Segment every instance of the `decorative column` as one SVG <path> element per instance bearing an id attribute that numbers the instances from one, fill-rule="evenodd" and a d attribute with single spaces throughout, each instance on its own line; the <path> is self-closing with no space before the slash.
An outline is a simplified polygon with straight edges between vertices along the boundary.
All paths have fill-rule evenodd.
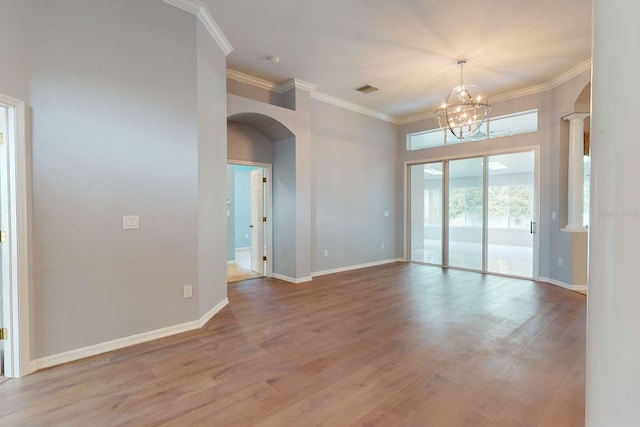
<path id="1" fill-rule="evenodd" d="M 636 0 L 593 0 L 593 50 L 591 132 L 591 220 L 589 228 L 589 296 L 587 302 L 586 385 L 586 427 L 634 427 L 640 424 L 640 295 L 638 246 L 640 239 L 640 146 L 638 137 L 640 84 L 638 73 L 640 66 L 640 26 L 638 22 L 640 3 Z"/>
<path id="2" fill-rule="evenodd" d="M 568 170 L 568 224 L 562 231 L 575 232 L 584 232 L 588 230 L 584 227 L 583 213 L 584 193 L 584 119 L 590 115 L 587 113 L 574 113 L 562 118 L 570 122 L 570 140 Z"/>

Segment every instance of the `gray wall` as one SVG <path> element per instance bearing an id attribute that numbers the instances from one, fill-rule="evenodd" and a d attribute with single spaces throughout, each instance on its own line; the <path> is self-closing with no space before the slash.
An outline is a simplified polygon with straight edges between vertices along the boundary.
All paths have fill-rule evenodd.
<path id="1" fill-rule="evenodd" d="M 311 142 L 308 104 L 310 100 L 310 93 L 296 89 L 296 111 L 242 97 L 228 93 L 227 100 L 228 116 L 234 120 L 244 120 L 253 127 L 258 129 L 274 143 L 274 176 L 277 172 L 278 154 L 275 145 L 295 136 L 294 149 L 293 175 L 286 169 L 281 173 L 287 180 L 294 179 L 292 183 L 282 180 L 287 191 L 295 191 L 293 210 L 287 209 L 294 222 L 286 227 L 293 227 L 293 238 L 280 241 L 279 249 L 276 249 L 277 234 L 274 230 L 274 251 L 278 250 L 295 260 L 293 274 L 288 267 L 284 270 L 278 270 L 277 254 L 274 254 L 274 273 L 299 281 L 308 280 L 311 272 L 311 157 L 310 148 Z M 274 205 L 277 197 L 274 178 Z M 290 146 L 284 143 L 279 150 L 284 150 Z M 274 228 L 277 220 L 274 206 Z M 289 159 L 283 164 L 290 165 Z"/>
<path id="2" fill-rule="evenodd" d="M 25 101 L 27 100 L 29 91 L 28 55 L 26 55 L 28 34 L 26 30 L 26 24 L 29 12 L 29 3 L 24 0 L 0 0 L 0 52 L 2 52 L 2 61 L 3 65 L 0 69 L 0 93 Z"/>
<path id="3" fill-rule="evenodd" d="M 218 243 L 226 231 L 224 196 L 226 192 L 226 149 L 225 56 L 194 16 L 157 0 L 17 1 L 2 1 L 1 32 L 16 30 L 8 39 L 20 48 L 4 52 L 12 66 L 0 68 L 0 92 L 25 100 L 32 113 L 32 257 L 31 320 L 32 357 L 37 358 L 198 319 L 226 297 L 225 262 L 226 248 Z M 122 230 L 122 215 L 140 215 L 140 230 Z M 182 286 L 194 285 L 194 299 L 182 299 Z"/>
<path id="4" fill-rule="evenodd" d="M 312 271 L 317 272 L 343 267 L 397 258 L 401 256 L 397 240 L 398 224 L 402 219 L 399 201 L 403 186 L 398 171 L 399 154 L 397 126 L 390 123 L 354 112 L 319 101 L 311 100 L 311 118 L 313 189 L 313 223 Z M 324 249 L 328 250 L 329 256 L 324 256 Z M 387 210 L 390 216 L 383 216 Z"/>
<path id="5" fill-rule="evenodd" d="M 199 304 L 198 317 L 202 317 L 227 297 L 226 268 L 226 245 L 220 243 L 226 241 L 226 190 L 227 136 L 226 103 L 226 57 L 201 22 L 196 20 L 197 66 L 198 142 L 197 164 L 198 178 L 198 288 L 193 290 Z"/>
<path id="6" fill-rule="evenodd" d="M 297 254 L 295 250 L 296 224 L 296 143 L 295 138 L 288 138 L 274 143 L 273 182 L 273 250 L 274 262 L 273 267 L 274 273 L 296 279 L 296 260 Z"/>
<path id="7" fill-rule="evenodd" d="M 227 141 L 228 159 L 232 161 L 234 160 L 255 162 L 271 164 L 273 161 L 273 148 L 272 143 L 264 134 L 252 127 L 241 123 L 235 123 L 229 122 L 227 129 Z"/>

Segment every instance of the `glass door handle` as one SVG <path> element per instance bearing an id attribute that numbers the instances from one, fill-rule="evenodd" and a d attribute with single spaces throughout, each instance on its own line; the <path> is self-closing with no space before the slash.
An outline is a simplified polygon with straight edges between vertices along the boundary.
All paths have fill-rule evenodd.
<path id="1" fill-rule="evenodd" d="M 533 234 L 536 232 L 536 222 L 531 221 L 530 224 L 530 233 Z"/>

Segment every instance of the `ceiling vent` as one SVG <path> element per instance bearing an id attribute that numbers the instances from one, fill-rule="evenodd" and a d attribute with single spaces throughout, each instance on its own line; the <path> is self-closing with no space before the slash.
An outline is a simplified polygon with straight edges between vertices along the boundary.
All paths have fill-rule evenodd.
<path id="1" fill-rule="evenodd" d="M 378 90 L 379 89 L 369 84 L 368 84 L 355 89 L 358 91 L 367 94 L 374 92 Z"/>

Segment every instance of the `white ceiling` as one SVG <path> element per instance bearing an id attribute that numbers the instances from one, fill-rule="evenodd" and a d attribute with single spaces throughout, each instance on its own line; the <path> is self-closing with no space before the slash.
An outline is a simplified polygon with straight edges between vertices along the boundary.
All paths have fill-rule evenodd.
<path id="1" fill-rule="evenodd" d="M 452 86 L 459 82 L 457 59 L 466 58 L 465 83 L 478 85 L 489 97 L 547 83 L 588 60 L 591 55 L 591 0 L 308 0 L 203 0 L 234 49 L 228 56 L 228 67 L 275 83 L 295 78 L 317 85 L 320 92 L 399 118 L 433 110 Z M 366 83 L 381 89 L 367 96 L 354 90 Z M 274 64 L 265 58 L 270 55 L 280 57 L 280 63 Z"/>

